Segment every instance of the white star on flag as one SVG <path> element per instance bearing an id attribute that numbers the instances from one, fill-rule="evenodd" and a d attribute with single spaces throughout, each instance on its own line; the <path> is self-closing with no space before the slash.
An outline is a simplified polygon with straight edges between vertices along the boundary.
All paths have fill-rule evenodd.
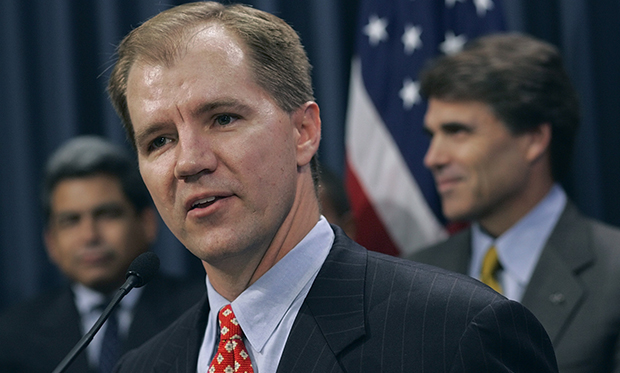
<path id="1" fill-rule="evenodd" d="M 413 105 L 421 101 L 421 97 L 419 93 L 420 85 L 419 87 L 419 82 L 415 82 L 411 80 L 408 76 L 403 82 L 403 86 L 399 92 L 399 96 L 403 101 L 403 108 L 407 110 L 412 109 Z"/>
<path id="2" fill-rule="evenodd" d="M 462 50 L 464 45 L 467 41 L 466 35 L 460 35 L 456 36 L 453 31 L 449 31 L 445 33 L 445 40 L 439 45 L 439 49 L 445 54 L 450 55 L 458 52 Z"/>
<path id="3" fill-rule="evenodd" d="M 380 18 L 375 15 L 371 15 L 369 18 L 369 23 L 365 26 L 363 30 L 364 34 L 368 36 L 370 45 L 375 46 L 379 44 L 379 42 L 384 41 L 388 39 L 388 35 L 386 29 L 388 22 L 386 18 Z"/>
<path id="4" fill-rule="evenodd" d="M 413 26 L 410 24 L 405 25 L 405 31 L 401 39 L 404 45 L 404 50 L 407 55 L 411 55 L 416 49 L 422 48 L 422 42 L 421 38 L 422 30 L 421 26 Z"/>
<path id="5" fill-rule="evenodd" d="M 450 8 L 454 7 L 454 6 L 457 1 L 460 2 L 465 2 L 465 0 L 445 0 L 445 2 L 446 6 Z"/>
<path id="6" fill-rule="evenodd" d="M 474 4 L 476 8 L 478 16 L 483 17 L 485 16 L 487 11 L 493 9 L 494 5 L 492 0 L 474 0 Z"/>

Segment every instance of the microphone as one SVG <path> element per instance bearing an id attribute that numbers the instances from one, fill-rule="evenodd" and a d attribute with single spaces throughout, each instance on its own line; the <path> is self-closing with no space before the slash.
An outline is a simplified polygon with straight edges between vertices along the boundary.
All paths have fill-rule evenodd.
<path id="1" fill-rule="evenodd" d="M 132 261 L 126 273 L 126 281 L 118 290 L 99 318 L 91 328 L 78 342 L 59 364 L 52 373 L 60 373 L 64 372 L 80 353 L 89 345 L 94 336 L 109 317 L 113 310 L 127 293 L 134 288 L 142 287 L 152 279 L 159 269 L 160 261 L 157 255 L 152 252 L 145 252 Z"/>
<path id="2" fill-rule="evenodd" d="M 160 265 L 160 261 L 158 257 L 155 253 L 149 251 L 142 254 L 132 261 L 126 274 L 126 281 L 119 290 L 126 289 L 127 294 L 133 287 L 138 288 L 143 286 L 147 283 L 154 277 L 158 270 Z"/>

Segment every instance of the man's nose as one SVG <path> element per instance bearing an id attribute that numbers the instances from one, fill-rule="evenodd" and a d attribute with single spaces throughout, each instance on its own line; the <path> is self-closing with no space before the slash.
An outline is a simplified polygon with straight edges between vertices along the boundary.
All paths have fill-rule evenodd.
<path id="1" fill-rule="evenodd" d="M 212 142 L 208 135 L 196 130 L 189 130 L 179 134 L 178 143 L 176 147 L 176 158 L 174 174 L 177 179 L 187 179 L 201 174 L 205 172 L 213 172 L 217 166 L 217 158 L 212 145 Z"/>
<path id="2" fill-rule="evenodd" d="M 100 240 L 101 234 L 100 228 L 97 220 L 93 215 L 88 214 L 88 215 L 82 217 L 80 224 L 80 233 L 83 240 L 88 243 L 98 242 Z"/>
<path id="3" fill-rule="evenodd" d="M 447 154 L 445 150 L 445 144 L 435 135 L 431 140 L 428 148 L 423 160 L 423 164 L 429 169 L 431 170 L 439 168 L 447 162 Z"/>

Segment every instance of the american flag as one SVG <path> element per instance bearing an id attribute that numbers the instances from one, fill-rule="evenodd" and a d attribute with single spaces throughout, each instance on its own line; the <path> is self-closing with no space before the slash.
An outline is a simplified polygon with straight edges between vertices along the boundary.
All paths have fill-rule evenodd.
<path id="1" fill-rule="evenodd" d="M 423 131 L 423 117 L 427 106 L 419 93 L 418 73 L 432 57 L 458 52 L 467 41 L 484 34 L 505 30 L 501 0 L 361 0 L 356 37 L 356 53 L 352 62 L 346 129 L 346 163 L 345 181 L 357 227 L 356 241 L 370 249 L 398 256 L 403 256 L 446 237 L 445 222 L 441 214 L 440 204 L 431 175 L 422 162 L 429 140 Z"/>

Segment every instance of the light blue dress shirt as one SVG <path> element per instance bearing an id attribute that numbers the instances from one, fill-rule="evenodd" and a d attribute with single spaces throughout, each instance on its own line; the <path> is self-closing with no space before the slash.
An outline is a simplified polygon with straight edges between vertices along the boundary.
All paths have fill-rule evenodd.
<path id="1" fill-rule="evenodd" d="M 472 226 L 472 259 L 470 263 L 469 276 L 479 279 L 483 259 L 487 251 L 494 244 L 496 248 L 502 268 L 497 275 L 505 296 L 511 300 L 520 301 L 529 282 L 536 265 L 546 243 L 562 213 L 566 205 L 567 197 L 561 186 L 556 183 L 541 202 L 536 205 L 532 210 L 508 230 L 495 239 L 489 235 L 475 222 Z"/>
<path id="2" fill-rule="evenodd" d="M 102 314 L 103 310 L 100 305 L 107 304 L 106 296 L 80 284 L 74 284 L 72 287 L 75 297 L 75 303 L 81 318 L 82 335 L 86 334 Z M 117 306 L 115 310 L 118 322 L 119 334 L 120 338 L 126 338 L 133 316 L 133 312 L 137 303 L 143 288 L 134 288 L 131 292 L 126 295 Z M 93 338 L 86 350 L 88 360 L 90 367 L 98 367 L 99 356 L 104 335 L 108 323 L 104 323 L 99 331 Z"/>
<path id="3" fill-rule="evenodd" d="M 244 343 L 252 360 L 254 373 L 275 373 L 289 334 L 296 316 L 331 248 L 335 237 L 334 233 L 326 219 L 322 215 L 319 221 L 301 242 L 231 303 L 233 311 L 245 335 Z M 213 289 L 207 276 L 206 280 L 210 311 L 204 338 L 199 354 L 197 372 L 206 373 L 215 354 L 219 340 L 219 328 L 217 318 L 219 310 L 229 302 Z"/>

